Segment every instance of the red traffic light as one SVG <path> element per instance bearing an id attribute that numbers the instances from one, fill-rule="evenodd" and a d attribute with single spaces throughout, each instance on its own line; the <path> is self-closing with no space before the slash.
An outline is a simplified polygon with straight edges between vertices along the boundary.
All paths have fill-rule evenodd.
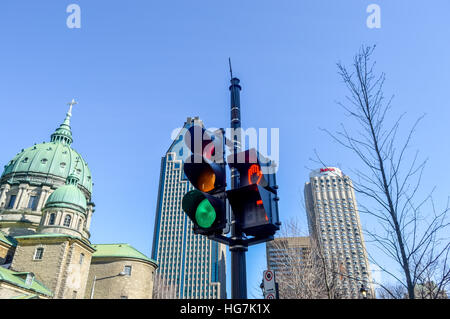
<path id="1" fill-rule="evenodd" d="M 255 184 L 269 189 L 274 192 L 276 192 L 275 172 L 271 162 L 254 149 L 250 149 L 239 153 L 228 155 L 227 161 L 230 168 L 235 168 L 238 170 L 240 177 L 240 187 Z"/>
<path id="2" fill-rule="evenodd" d="M 279 231 L 277 198 L 276 194 L 256 184 L 252 184 L 240 188 L 227 191 L 227 196 L 238 224 L 242 230 L 244 232 L 248 235 L 261 237 L 259 236 L 273 235 L 278 229 Z"/>
<path id="3" fill-rule="evenodd" d="M 223 163 L 223 136 L 218 136 L 217 132 L 213 133 L 206 130 L 203 126 L 197 125 L 192 125 L 186 132 L 184 136 L 184 140 L 186 145 L 191 151 L 194 155 L 201 156 L 211 161 L 216 162 Z"/>

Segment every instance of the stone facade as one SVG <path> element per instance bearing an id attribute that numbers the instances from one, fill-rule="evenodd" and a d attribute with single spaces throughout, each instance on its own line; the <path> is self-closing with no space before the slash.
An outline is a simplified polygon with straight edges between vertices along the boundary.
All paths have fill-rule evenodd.
<path id="1" fill-rule="evenodd" d="M 79 299 L 84 298 L 84 294 L 86 287 L 87 277 L 89 272 L 91 257 L 94 249 L 87 244 L 76 238 L 72 238 L 63 236 L 57 237 L 51 237 L 32 236 L 28 237 L 17 237 L 18 243 L 11 268 L 13 271 L 26 271 L 33 272 L 38 280 L 40 281 L 54 293 L 54 298 L 66 298 Z M 41 258 L 37 260 L 36 255 L 37 249 L 43 249 Z"/>
<path id="2" fill-rule="evenodd" d="M 65 234 L 69 235 L 83 238 L 88 239 L 90 235 L 88 226 L 87 219 L 91 220 L 90 216 L 92 213 L 92 209 L 88 210 L 88 218 L 86 218 L 86 215 L 70 209 L 63 209 L 51 208 L 49 209 L 44 209 L 40 224 L 38 228 L 38 232 L 44 234 Z M 70 218 L 70 222 L 68 226 L 65 225 L 65 219 L 68 215 Z"/>
<path id="3" fill-rule="evenodd" d="M 150 262 L 128 258 L 112 258 L 93 258 L 91 265 L 85 298 L 102 299 L 152 299 L 154 273 L 156 269 L 156 264 Z M 125 270 L 125 266 L 131 267 L 131 275 L 124 274 Z M 95 287 L 94 284 L 94 277 L 95 279 Z"/>
<path id="4" fill-rule="evenodd" d="M 52 188 L 44 184 L 39 185 L 28 183 L 13 184 L 5 183 L 0 186 L 0 228 L 7 234 L 13 236 L 29 235 L 35 233 L 38 226 L 41 220 L 42 213 L 41 211 L 48 197 L 56 188 L 57 184 Z"/>

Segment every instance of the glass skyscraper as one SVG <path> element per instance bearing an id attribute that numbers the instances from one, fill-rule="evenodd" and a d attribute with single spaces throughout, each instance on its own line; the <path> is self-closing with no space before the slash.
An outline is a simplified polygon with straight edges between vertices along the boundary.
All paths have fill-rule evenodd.
<path id="1" fill-rule="evenodd" d="M 192 230 L 193 224 L 182 209 L 182 199 L 185 194 L 194 188 L 184 174 L 183 161 L 190 153 L 183 140 L 184 133 L 192 124 L 202 122 L 197 118 L 188 118 L 180 132 L 161 161 L 161 166 L 152 252 L 152 258 L 158 261 L 159 267 L 157 272 L 162 282 L 176 290 L 175 294 L 178 298 L 201 299 L 213 299 L 226 298 L 226 277 L 225 273 L 226 261 L 225 245 L 212 241 L 201 235 L 194 234 Z"/>

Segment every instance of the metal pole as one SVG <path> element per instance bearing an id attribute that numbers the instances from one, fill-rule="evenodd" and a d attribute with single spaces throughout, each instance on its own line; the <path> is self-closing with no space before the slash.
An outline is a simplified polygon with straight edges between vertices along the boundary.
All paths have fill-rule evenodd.
<path id="1" fill-rule="evenodd" d="M 93 299 L 95 287 L 96 281 L 96 277 L 97 279 L 96 275 L 94 275 L 93 284 L 92 288 L 91 293 L 90 299 Z"/>
<path id="2" fill-rule="evenodd" d="M 231 264 L 231 279 L 232 299 L 247 299 L 246 270 L 246 256 L 247 246 L 243 242 L 243 233 L 236 221 L 234 214 L 231 212 L 231 236 L 232 244 L 230 244 Z M 231 95 L 231 123 L 233 146 L 233 153 L 236 154 L 240 151 L 241 139 L 241 128 L 240 105 L 240 95 L 241 86 L 239 85 L 240 79 L 231 77 L 231 86 L 229 87 Z M 239 178 L 237 170 L 233 168 L 231 171 L 231 189 L 239 188 Z M 231 71 L 231 62 L 230 64 L 230 73 Z"/>

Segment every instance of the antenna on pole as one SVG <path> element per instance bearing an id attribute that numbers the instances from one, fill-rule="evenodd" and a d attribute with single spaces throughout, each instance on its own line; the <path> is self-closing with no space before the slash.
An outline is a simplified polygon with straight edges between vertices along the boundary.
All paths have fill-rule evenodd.
<path id="1" fill-rule="evenodd" d="M 229 65 L 231 80 L 233 77 L 232 70 L 231 59 L 229 56 Z"/>

